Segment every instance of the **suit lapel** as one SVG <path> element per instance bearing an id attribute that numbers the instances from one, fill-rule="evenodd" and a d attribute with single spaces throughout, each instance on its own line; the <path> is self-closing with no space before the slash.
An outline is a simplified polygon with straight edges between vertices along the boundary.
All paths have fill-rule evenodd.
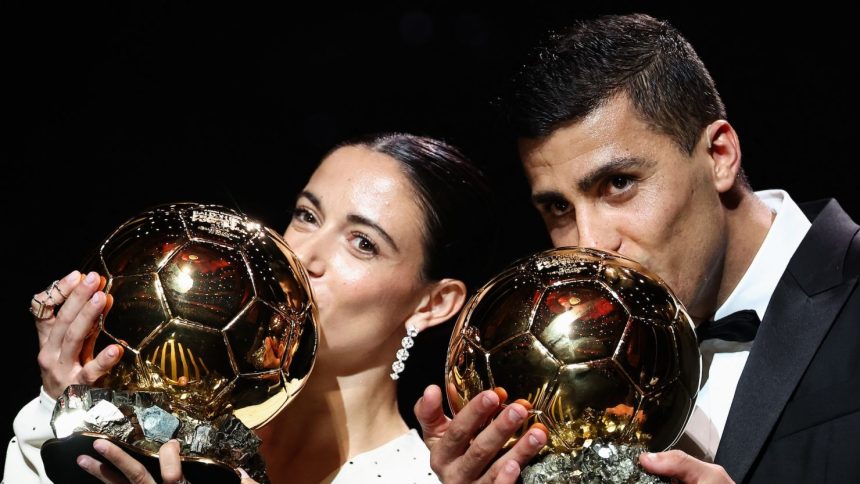
<path id="1" fill-rule="evenodd" d="M 858 228 L 833 200 L 823 208 L 789 264 L 771 299 L 738 384 L 715 460 L 738 482 L 743 481 L 823 339 L 855 285 L 856 279 L 844 281 L 842 275 L 847 249 Z"/>

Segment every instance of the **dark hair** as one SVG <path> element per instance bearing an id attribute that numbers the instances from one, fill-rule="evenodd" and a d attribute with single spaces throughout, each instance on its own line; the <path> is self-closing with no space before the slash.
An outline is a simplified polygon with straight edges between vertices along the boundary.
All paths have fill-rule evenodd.
<path id="1" fill-rule="evenodd" d="M 565 123 L 578 121 L 617 94 L 625 94 L 645 122 L 658 131 L 668 135 L 686 153 L 691 155 L 705 125 L 726 117 L 724 105 L 706 68 L 688 41 L 672 25 L 643 14 L 608 16 L 578 22 L 562 34 L 553 34 L 533 51 L 527 63 L 515 78 L 512 92 L 507 101 L 508 116 L 518 137 L 544 138 Z"/>
<path id="2" fill-rule="evenodd" d="M 486 279 L 495 240 L 495 218 L 493 214 L 490 188 L 482 172 L 456 148 L 442 141 L 432 138 L 400 133 L 386 133 L 365 136 L 348 141 L 338 146 L 362 146 L 379 153 L 385 154 L 399 161 L 416 194 L 425 217 L 424 232 L 424 257 L 423 276 L 425 280 L 437 280 L 447 277 L 463 280 L 472 290 Z"/>

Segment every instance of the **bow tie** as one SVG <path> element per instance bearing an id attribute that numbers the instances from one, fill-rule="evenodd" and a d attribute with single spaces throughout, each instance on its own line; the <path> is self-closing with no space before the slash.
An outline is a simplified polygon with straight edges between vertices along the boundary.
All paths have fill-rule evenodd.
<path id="1" fill-rule="evenodd" d="M 755 311 L 747 309 L 735 312 L 716 320 L 703 322 L 696 329 L 697 338 L 700 343 L 708 339 L 719 339 L 727 341 L 748 342 L 754 339 L 760 323 L 760 319 Z"/>

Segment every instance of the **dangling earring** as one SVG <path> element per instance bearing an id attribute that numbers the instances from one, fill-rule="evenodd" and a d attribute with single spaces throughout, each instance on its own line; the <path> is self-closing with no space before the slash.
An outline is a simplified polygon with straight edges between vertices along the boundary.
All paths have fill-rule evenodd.
<path id="1" fill-rule="evenodd" d="M 411 323 L 407 328 L 407 336 L 403 338 L 401 342 L 402 348 L 396 352 L 396 360 L 392 365 L 392 372 L 390 376 L 392 380 L 399 380 L 399 374 L 405 370 L 405 361 L 409 356 L 408 350 L 414 346 L 414 342 L 413 338 L 418 335 L 418 330 Z"/>

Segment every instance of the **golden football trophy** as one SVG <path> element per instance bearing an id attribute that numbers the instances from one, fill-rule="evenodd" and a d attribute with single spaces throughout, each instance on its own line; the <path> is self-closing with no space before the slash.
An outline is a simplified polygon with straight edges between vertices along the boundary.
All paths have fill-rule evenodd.
<path id="1" fill-rule="evenodd" d="M 510 401 L 525 399 L 533 406 L 517 438 L 534 423 L 542 423 L 549 431 L 549 441 L 538 461 L 523 469 L 523 482 L 660 482 L 637 466 L 640 451 L 663 451 L 677 442 L 692 411 L 700 383 L 701 359 L 692 321 L 666 284 L 635 262 L 621 256 L 590 249 L 571 247 L 546 251 L 521 260 L 491 280 L 472 297 L 458 319 L 450 343 L 445 375 L 450 408 L 455 414 L 477 393 L 497 386 L 506 389 Z"/>
<path id="2" fill-rule="evenodd" d="M 105 290 L 114 303 L 91 339 L 95 354 L 109 344 L 122 344 L 124 357 L 96 389 L 77 384 L 68 388 L 55 407 L 52 425 L 57 438 L 46 441 L 41 451 L 49 477 L 56 482 L 89 482 L 92 478 L 74 463 L 80 453 L 100 458 L 91 445 L 96 438 L 107 438 L 137 456 L 158 480 L 160 476 L 157 458 L 158 447 L 171 438 L 180 440 L 184 476 L 191 482 L 239 482 L 238 466 L 258 481 L 266 483 L 265 466 L 257 452 L 261 440 L 251 431 L 270 421 L 301 390 L 313 366 L 318 341 L 317 314 L 307 274 L 279 234 L 233 210 L 214 205 L 186 203 L 159 207 L 126 221 L 103 242 L 89 267 L 107 278 Z"/>

